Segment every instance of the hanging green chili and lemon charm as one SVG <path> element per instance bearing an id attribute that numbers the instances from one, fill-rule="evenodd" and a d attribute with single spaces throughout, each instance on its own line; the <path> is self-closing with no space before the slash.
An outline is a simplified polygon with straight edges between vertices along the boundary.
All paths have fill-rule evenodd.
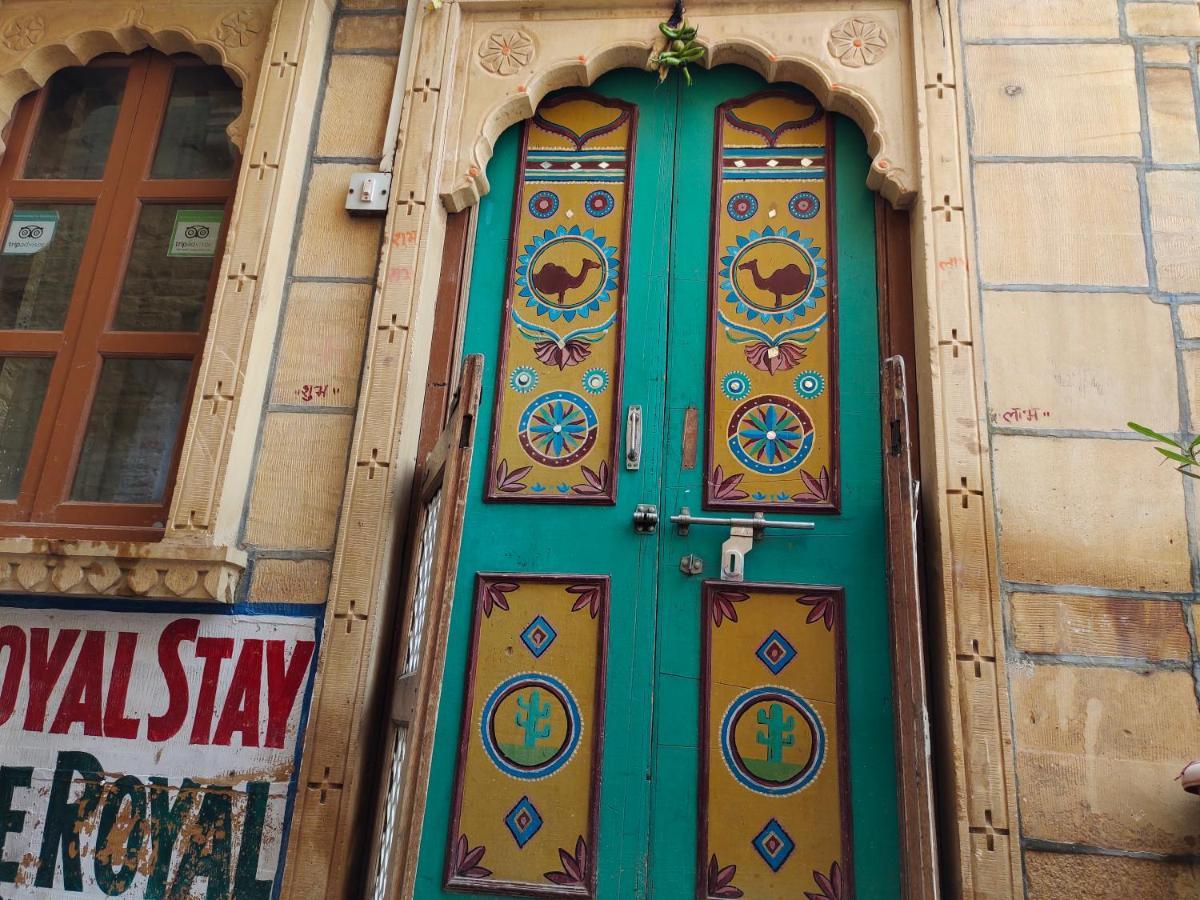
<path id="1" fill-rule="evenodd" d="M 706 49 L 695 41 L 698 28 L 691 25 L 685 20 L 673 27 L 667 22 L 659 23 L 659 30 L 667 40 L 666 47 L 651 59 L 651 63 L 658 68 L 660 81 L 665 80 L 669 69 L 679 69 L 689 87 L 693 82 L 688 68 L 689 64 L 703 59 Z"/>

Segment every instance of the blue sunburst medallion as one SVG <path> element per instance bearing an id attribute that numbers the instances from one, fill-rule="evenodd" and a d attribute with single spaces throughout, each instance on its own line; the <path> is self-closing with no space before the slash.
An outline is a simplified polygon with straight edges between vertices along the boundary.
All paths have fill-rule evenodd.
<path id="1" fill-rule="evenodd" d="M 730 419 L 727 434 L 728 446 L 738 460 L 753 471 L 769 475 L 783 474 L 799 466 L 811 453 L 815 437 L 815 429 L 812 419 L 804 409 L 790 399 L 775 395 L 763 395 L 749 398 L 734 411 Z"/>
<path id="2" fill-rule="evenodd" d="M 570 322 L 577 317 L 586 318 L 615 296 L 618 284 L 619 263 L 615 248 L 589 228 L 560 226 L 533 237 L 518 256 L 515 281 L 518 296 L 540 316 L 547 316 L 552 322 L 561 319 Z"/>
<path id="3" fill-rule="evenodd" d="M 816 307 L 817 301 L 825 297 L 828 285 L 826 260 L 812 238 L 802 237 L 800 231 L 790 231 L 785 227 L 768 227 L 761 232 L 752 229 L 747 235 L 740 235 L 721 258 L 720 285 L 725 300 L 751 321 L 776 322 L 794 321 Z"/>

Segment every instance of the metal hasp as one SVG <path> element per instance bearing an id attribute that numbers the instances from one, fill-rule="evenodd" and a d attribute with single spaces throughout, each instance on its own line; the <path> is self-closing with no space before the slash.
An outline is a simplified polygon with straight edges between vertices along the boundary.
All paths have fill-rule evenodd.
<path id="1" fill-rule="evenodd" d="M 657 507 L 652 504 L 637 504 L 633 516 L 634 529 L 636 533 L 645 535 L 652 534 L 656 531 L 659 519 Z"/>
<path id="2" fill-rule="evenodd" d="M 776 528 L 794 530 L 812 530 L 816 523 L 809 521 L 768 520 L 762 512 L 756 512 L 750 518 L 738 517 L 693 517 L 687 507 L 682 507 L 679 513 L 670 518 L 680 536 L 687 536 L 692 525 L 712 525 L 730 528 L 730 536 L 722 543 L 720 579 L 724 581 L 739 582 L 744 580 L 744 557 L 752 548 L 755 541 L 762 539 L 765 528 Z"/>

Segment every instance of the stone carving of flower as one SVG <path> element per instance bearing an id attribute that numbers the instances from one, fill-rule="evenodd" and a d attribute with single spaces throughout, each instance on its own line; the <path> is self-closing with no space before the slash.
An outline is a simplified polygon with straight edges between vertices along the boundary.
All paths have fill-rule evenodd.
<path id="1" fill-rule="evenodd" d="M 481 64 L 485 70 L 499 76 L 507 76 L 515 73 L 530 63 L 534 54 L 534 46 L 531 38 L 523 32 L 516 30 L 506 30 L 493 33 L 483 41 L 479 49 L 479 55 Z"/>
<path id="2" fill-rule="evenodd" d="M 4 46 L 13 51 L 25 50 L 37 44 L 45 34 L 45 23 L 43 17 L 36 15 L 31 15 L 15 19 L 4 28 L 2 33 Z"/>
<path id="3" fill-rule="evenodd" d="M 246 9 L 241 9 L 229 13 L 222 17 L 216 28 L 216 38 L 227 47 L 233 48 L 244 47 L 251 43 L 253 36 L 261 30 L 262 25 L 253 11 Z"/>
<path id="4" fill-rule="evenodd" d="M 888 46 L 887 34 L 880 23 L 872 19 L 852 17 L 842 22 L 832 30 L 828 43 L 828 48 L 832 56 L 848 67 L 855 68 L 874 64 L 882 57 Z"/>

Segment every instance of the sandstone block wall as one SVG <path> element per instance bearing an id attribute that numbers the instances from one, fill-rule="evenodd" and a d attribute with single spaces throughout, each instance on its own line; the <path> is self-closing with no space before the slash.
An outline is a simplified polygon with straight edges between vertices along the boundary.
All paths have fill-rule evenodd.
<path id="1" fill-rule="evenodd" d="M 1002 605 L 1011 696 L 1020 833 L 1028 898 L 1191 897 L 1200 895 L 1200 799 L 1185 794 L 1174 780 L 1184 763 L 1200 756 L 1198 616 L 1197 482 L 1184 478 L 1124 425 L 1134 419 L 1166 433 L 1190 435 L 1200 427 L 1200 80 L 1200 4 L 1191 0 L 954 0 L 959 25 L 975 226 L 976 284 L 981 310 Z"/>
<path id="2" fill-rule="evenodd" d="M 345 487 L 384 227 L 384 217 L 352 217 L 343 209 L 351 173 L 378 170 L 403 25 L 403 3 L 348 0 L 337 5 L 323 72 L 295 240 L 290 261 L 279 335 L 273 356 L 249 502 L 240 537 L 248 556 L 248 574 L 241 591 L 255 601 L 327 603 Z M 365 842 L 336 830 L 353 762 L 345 747 L 350 734 L 368 733 L 374 722 L 364 707 L 359 666 L 382 635 L 383 617 L 353 610 L 329 612 L 289 845 L 289 896 L 354 896 L 367 854 Z M 330 870 L 338 841 L 357 848 L 355 871 Z M 366 831 L 369 813 L 359 825 Z"/>

